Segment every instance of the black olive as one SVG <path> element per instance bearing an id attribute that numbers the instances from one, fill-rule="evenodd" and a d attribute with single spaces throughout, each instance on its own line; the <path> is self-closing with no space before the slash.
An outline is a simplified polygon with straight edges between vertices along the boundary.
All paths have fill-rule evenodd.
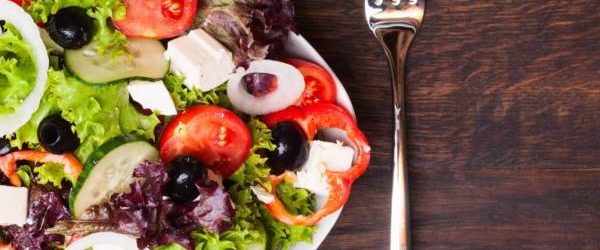
<path id="1" fill-rule="evenodd" d="M 46 24 L 46 28 L 51 38 L 59 45 L 66 49 L 78 49 L 90 43 L 93 36 L 93 30 L 94 28 L 93 19 L 86 14 L 86 9 L 75 7 L 67 7 L 59 10 L 56 14 L 49 16 L 48 21 Z"/>
<path id="2" fill-rule="evenodd" d="M 193 157 L 189 156 L 182 156 L 184 157 L 179 157 L 171 162 L 168 167 L 168 172 L 170 180 L 167 184 L 167 195 L 172 198 L 176 202 L 186 202 L 193 201 L 199 194 L 196 184 L 199 180 L 207 178 L 207 170 L 200 161 Z"/>
<path id="3" fill-rule="evenodd" d="M 44 149 L 50 153 L 59 154 L 75 150 L 79 146 L 80 142 L 78 138 L 72 130 L 72 126 L 69 122 L 65 120 L 59 115 L 52 115 L 43 119 L 39 125 L 37 133 L 39 142 Z"/>
<path id="4" fill-rule="evenodd" d="M 4 137 L 0 138 L 0 156 L 8 154 L 11 150 L 11 148 L 10 141 Z"/>
<path id="5" fill-rule="evenodd" d="M 308 147 L 306 138 L 302 132 L 297 129 L 295 125 L 289 122 L 283 122 L 276 125 L 272 128 L 272 142 L 276 145 L 276 149 L 268 153 L 268 163 L 271 167 L 271 174 L 280 174 L 287 170 L 292 171 L 299 169 L 306 161 L 308 156 Z"/>

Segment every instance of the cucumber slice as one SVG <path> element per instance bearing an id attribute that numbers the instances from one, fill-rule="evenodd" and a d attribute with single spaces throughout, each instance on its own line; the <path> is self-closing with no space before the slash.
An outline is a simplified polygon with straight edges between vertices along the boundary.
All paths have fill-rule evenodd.
<path id="1" fill-rule="evenodd" d="M 82 48 L 77 50 L 65 50 L 65 56 L 66 66 L 71 72 L 83 81 L 94 84 L 104 84 L 113 82 L 119 80 L 134 78 L 151 79 L 160 79 L 164 77 L 169 69 L 169 64 L 163 55 L 165 50 L 162 44 L 158 40 L 144 39 L 128 39 L 128 49 L 131 55 L 126 55 L 115 58 L 111 58 L 110 52 L 100 57 L 95 51 L 95 43 L 93 42 Z"/>
<path id="2" fill-rule="evenodd" d="M 159 153 L 157 149 L 146 141 L 141 141 L 131 137 L 118 137 L 110 140 L 99 147 L 88 159 L 84 165 L 84 168 L 69 198 L 70 207 L 75 218 L 80 218 L 90 207 L 107 202 L 112 194 L 130 192 L 129 185 L 135 180 L 132 176 L 134 169 L 142 163 L 146 161 L 157 161 L 159 158 Z"/>

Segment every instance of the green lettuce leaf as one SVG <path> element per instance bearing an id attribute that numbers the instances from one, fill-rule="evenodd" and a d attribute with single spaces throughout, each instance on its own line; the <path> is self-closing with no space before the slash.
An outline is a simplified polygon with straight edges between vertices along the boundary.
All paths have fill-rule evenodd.
<path id="1" fill-rule="evenodd" d="M 37 75 L 36 64 L 32 48 L 22 37 L 19 31 L 10 23 L 3 24 L 4 31 L 0 33 L 0 115 L 6 115 L 14 113 L 21 105 L 24 99 L 26 99 L 35 87 Z"/>
<path id="2" fill-rule="evenodd" d="M 239 226 L 236 226 L 235 228 L 221 234 L 216 234 L 203 230 L 191 233 L 192 238 L 196 245 L 195 250 L 240 250 L 249 249 L 253 245 L 266 245 L 266 239 L 264 235 L 264 232 L 247 230 L 243 229 Z M 255 240 L 258 238 L 262 237 L 260 241 Z"/>
<path id="3" fill-rule="evenodd" d="M 165 77 L 164 80 L 165 85 L 169 91 L 174 102 L 178 110 L 183 110 L 188 107 L 200 104 L 206 104 L 217 105 L 226 108 L 231 109 L 232 106 L 227 96 L 226 89 L 227 91 L 227 85 L 223 84 L 212 90 L 205 92 L 203 92 L 197 89 L 188 89 L 183 84 L 185 78 L 169 72 Z"/>
<path id="4" fill-rule="evenodd" d="M 109 24 L 109 20 L 114 19 L 116 20 L 125 18 L 126 6 L 119 0 L 32 0 L 30 5 L 25 9 L 36 22 L 47 22 L 49 15 L 56 14 L 57 11 L 63 8 L 75 6 L 87 9 L 87 14 L 95 20 L 95 30 L 94 41 L 96 45 L 96 52 L 101 55 L 110 52 L 113 58 L 123 55 L 127 55 L 127 37 L 119 31 L 115 29 Z"/>
<path id="5" fill-rule="evenodd" d="M 168 244 L 162 245 L 156 248 L 153 249 L 155 250 L 187 250 L 186 248 L 178 244 L 174 243 L 172 243 Z"/>
<path id="6" fill-rule="evenodd" d="M 277 192 L 282 202 L 290 213 L 295 214 L 305 215 L 306 216 L 314 213 L 316 202 L 315 195 L 307 189 L 297 188 L 294 187 L 293 183 L 286 182 L 282 182 L 277 188 Z"/>
<path id="7" fill-rule="evenodd" d="M 268 236 L 270 247 L 267 249 L 287 249 L 299 242 L 311 242 L 316 227 L 292 226 L 280 222 L 272 217 L 261 202 L 256 198 L 250 189 L 251 186 L 260 185 L 268 189 L 272 188 L 268 179 L 270 171 L 266 157 L 261 156 L 260 152 L 275 150 L 276 146 L 271 142 L 272 136 L 271 131 L 266 125 L 256 118 L 251 118 L 247 124 L 252 136 L 253 144 L 250 155 L 242 167 L 228 180 L 234 183 L 230 185 L 228 190 L 232 199 L 236 205 L 236 217 L 233 219 L 237 227 L 244 228 L 251 232 L 261 232 L 265 231 Z M 307 215 L 312 213 L 316 202 L 314 195 L 307 190 L 294 188 L 292 184 L 283 183 L 279 186 L 277 191 L 288 209 L 294 213 L 299 213 Z M 260 238 L 253 238 L 254 242 L 260 242 Z"/>
<path id="8" fill-rule="evenodd" d="M 87 85 L 76 78 L 64 72 L 50 69 L 45 93 L 40 106 L 28 123 L 21 127 L 11 139 L 11 145 L 16 148 L 26 145 L 30 148 L 37 148 L 39 144 L 37 136 L 37 128 L 42 119 L 51 114 L 60 113 L 64 119 L 74 124 L 73 128 L 82 143 L 75 153 L 76 157 L 82 162 L 100 145 L 112 137 L 124 134 L 135 134 L 154 141 L 154 130 L 160 121 L 156 115 L 145 116 L 136 111 L 129 101 L 129 95 L 126 81 L 109 85 L 95 86 Z"/>
<path id="9" fill-rule="evenodd" d="M 30 166 L 26 165 L 19 167 L 17 171 L 17 174 L 25 186 L 25 187 L 29 188 L 31 183 L 31 180 L 33 176 L 33 172 Z"/>
<path id="10" fill-rule="evenodd" d="M 64 165 L 55 163 L 46 163 L 41 166 L 34 168 L 34 172 L 38 175 L 37 183 L 42 185 L 51 184 L 58 188 L 61 188 L 63 180 L 69 181 L 73 184 L 75 184 L 76 179 L 73 175 L 69 175 L 65 173 L 64 169 Z"/>

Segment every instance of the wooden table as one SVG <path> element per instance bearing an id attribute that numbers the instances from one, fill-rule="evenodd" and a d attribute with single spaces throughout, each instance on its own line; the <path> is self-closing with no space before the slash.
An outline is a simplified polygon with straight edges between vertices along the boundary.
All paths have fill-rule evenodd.
<path id="1" fill-rule="evenodd" d="M 517 1 L 477 1 L 429 0 L 427 7 L 425 23 L 411 51 L 408 61 L 408 120 L 411 203 L 414 249 L 600 249 L 600 0 L 578 1 L 539 0 Z M 326 59 L 343 81 L 353 100 L 361 126 L 369 137 L 374 150 L 370 169 L 354 187 L 353 195 L 337 225 L 320 249 L 387 249 L 388 237 L 391 180 L 392 114 L 391 91 L 385 57 L 365 25 L 362 8 L 363 0 L 296 0 L 299 29 Z"/>

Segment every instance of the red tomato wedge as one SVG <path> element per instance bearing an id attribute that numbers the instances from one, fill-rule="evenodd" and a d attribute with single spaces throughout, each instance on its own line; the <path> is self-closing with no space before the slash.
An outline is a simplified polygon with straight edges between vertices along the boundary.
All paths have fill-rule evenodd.
<path id="1" fill-rule="evenodd" d="M 236 172 L 249 155 L 251 144 L 251 136 L 249 130 L 244 122 L 232 112 L 228 110 L 217 106 L 207 105 L 200 105 L 189 108 L 169 122 L 165 128 L 160 140 L 161 158 L 164 163 L 168 163 L 179 156 L 193 156 L 197 158 L 209 168 L 226 178 Z"/>
<path id="2" fill-rule="evenodd" d="M 306 85 L 304 92 L 296 104 L 298 106 L 305 106 L 314 103 L 323 102 L 334 103 L 336 99 L 336 85 L 334 79 L 328 71 L 322 67 L 314 63 L 294 58 L 288 58 L 283 61 L 296 67 L 304 77 Z"/>
<path id="3" fill-rule="evenodd" d="M 31 5 L 31 0 L 10 0 L 13 2 L 21 6 L 27 6 Z"/>
<path id="4" fill-rule="evenodd" d="M 181 34 L 192 24 L 196 14 L 198 1 L 194 0 L 122 0 L 127 7 L 126 18 L 119 20 L 113 20 L 115 27 L 124 34 L 130 37 L 140 37 L 156 39 L 172 38 Z"/>

